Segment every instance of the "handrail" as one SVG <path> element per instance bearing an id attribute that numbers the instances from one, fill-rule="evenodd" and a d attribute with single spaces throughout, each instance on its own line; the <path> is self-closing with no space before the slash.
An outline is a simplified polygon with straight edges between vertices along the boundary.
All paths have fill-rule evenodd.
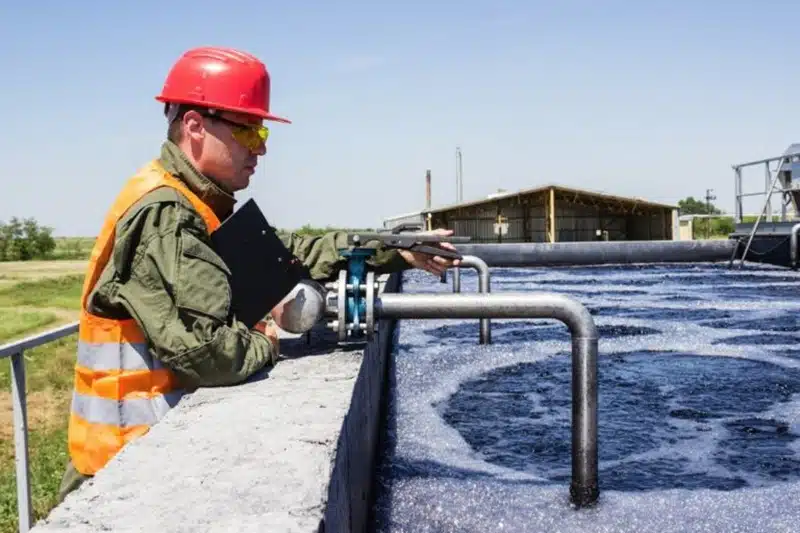
<path id="1" fill-rule="evenodd" d="M 33 348 L 78 332 L 78 321 L 35 335 L 5 344 L 0 346 L 0 359 L 10 357 L 14 436 L 19 529 L 20 533 L 26 533 L 30 530 L 32 521 L 32 506 L 29 474 L 28 425 L 26 398 L 26 387 L 25 364 L 23 354 L 25 350 Z"/>
<path id="2" fill-rule="evenodd" d="M 747 255 L 762 218 L 765 214 L 767 208 L 770 204 L 771 198 L 775 188 L 775 186 L 780 177 L 780 165 L 775 172 L 775 176 L 771 178 L 770 187 L 766 194 L 766 198 L 763 206 L 751 230 L 742 255 L 740 260 L 739 269 L 743 268 Z M 767 165 L 767 170 L 769 173 L 769 168 Z"/>

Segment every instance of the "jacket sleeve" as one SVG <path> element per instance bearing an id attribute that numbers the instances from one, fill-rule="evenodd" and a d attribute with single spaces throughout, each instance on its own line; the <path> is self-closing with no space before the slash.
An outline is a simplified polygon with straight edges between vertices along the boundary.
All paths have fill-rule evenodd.
<path id="1" fill-rule="evenodd" d="M 120 280 L 114 297 L 137 322 L 143 330 L 154 356 L 177 373 L 186 386 L 212 386 L 234 384 L 244 380 L 263 367 L 276 362 L 279 348 L 265 336 L 230 317 L 231 295 L 228 268 L 211 247 L 199 216 L 176 201 L 151 203 L 119 225 L 114 260 Z"/>
<path id="2" fill-rule="evenodd" d="M 346 258 L 342 257 L 339 250 L 348 248 L 347 233 L 342 231 L 332 231 L 321 236 L 301 235 L 294 233 L 283 235 L 281 239 L 286 247 L 309 269 L 311 277 L 318 281 L 327 281 L 335 279 L 339 270 L 346 267 Z M 378 241 L 369 241 L 363 246 L 375 249 L 377 253 L 366 262 L 377 274 L 400 272 L 412 267 L 396 250 L 384 248 Z"/>

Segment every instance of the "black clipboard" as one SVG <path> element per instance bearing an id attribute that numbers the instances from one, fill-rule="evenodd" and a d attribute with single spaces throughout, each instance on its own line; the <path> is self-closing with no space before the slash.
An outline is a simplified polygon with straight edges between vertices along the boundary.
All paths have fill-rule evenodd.
<path id="1" fill-rule="evenodd" d="M 269 223 L 254 200 L 249 199 L 219 226 L 210 236 L 216 252 L 223 260 L 231 272 L 232 307 L 231 311 L 235 319 L 241 321 L 250 328 L 265 317 L 292 289 L 301 279 L 308 277 L 302 264 L 281 241 L 275 229 Z"/>

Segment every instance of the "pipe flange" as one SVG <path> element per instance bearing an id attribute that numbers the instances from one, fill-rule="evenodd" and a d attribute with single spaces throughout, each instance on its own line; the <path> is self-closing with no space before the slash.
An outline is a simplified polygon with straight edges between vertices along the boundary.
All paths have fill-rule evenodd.
<path id="1" fill-rule="evenodd" d="M 366 339 L 370 341 L 373 339 L 375 331 L 375 275 L 373 271 L 369 271 L 366 275 L 366 305 L 365 328 Z"/>
<path id="2" fill-rule="evenodd" d="M 338 325 L 337 323 L 338 337 L 339 341 L 344 341 L 347 337 L 347 318 L 346 314 L 347 298 L 347 271 L 343 269 L 339 271 L 337 288 L 338 292 L 337 310 L 338 312 Z"/>

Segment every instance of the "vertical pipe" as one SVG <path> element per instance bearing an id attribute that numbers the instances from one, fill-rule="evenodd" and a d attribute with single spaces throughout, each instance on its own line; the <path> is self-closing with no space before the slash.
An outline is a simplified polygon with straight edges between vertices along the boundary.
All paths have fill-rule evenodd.
<path id="1" fill-rule="evenodd" d="M 431 207 L 431 170 L 426 170 L 426 196 L 425 207 L 428 211 Z"/>
<path id="2" fill-rule="evenodd" d="M 549 204 L 549 196 L 543 194 L 542 197 L 544 201 L 544 242 L 551 243 L 550 236 L 551 229 L 550 227 Z"/>
<path id="3" fill-rule="evenodd" d="M 798 265 L 798 233 L 800 233 L 800 222 L 792 226 L 790 237 L 790 267 L 796 270 Z"/>
<path id="4" fill-rule="evenodd" d="M 462 154 L 459 146 L 458 161 L 459 187 L 459 203 L 463 202 L 463 163 Z"/>
<path id="5" fill-rule="evenodd" d="M 736 167 L 736 182 L 738 191 L 738 195 L 736 201 L 736 223 L 740 225 L 743 221 L 743 199 L 742 201 L 743 187 L 742 172 L 740 167 Z"/>
<path id="6" fill-rule="evenodd" d="M 453 267 L 453 293 L 461 293 L 461 282 L 460 267 Z"/>
<path id="7" fill-rule="evenodd" d="M 29 477 L 28 430 L 28 423 L 26 401 L 26 382 L 23 350 L 11 355 L 11 375 L 15 453 L 16 478 L 19 522 L 19 533 L 27 533 L 30 529 L 32 520 L 31 505 L 31 497 Z"/>
<path id="8" fill-rule="evenodd" d="M 739 223 L 739 208 L 738 203 L 740 196 L 741 192 L 739 186 L 739 171 L 737 167 L 733 167 L 734 171 L 734 183 L 735 187 L 734 196 L 734 224 Z"/>
<path id="9" fill-rule="evenodd" d="M 549 191 L 549 206 L 550 232 L 550 242 L 553 243 L 557 241 L 556 234 L 556 225 L 555 202 L 555 194 L 554 189 L 552 186 Z"/>
<path id="10" fill-rule="evenodd" d="M 579 507 L 592 504 L 597 500 L 599 491 L 598 484 L 598 451 L 597 442 L 598 420 L 597 356 L 598 344 L 597 336 L 581 336 L 572 329 L 572 374 L 571 381 L 572 403 L 572 425 L 571 429 L 572 443 L 571 451 L 572 465 L 572 480 L 570 486 L 571 501 Z"/>
<path id="11" fill-rule="evenodd" d="M 786 193 L 782 193 L 781 198 L 781 203 L 780 201 L 781 207 L 781 219 L 780 217 L 781 222 L 785 222 L 787 218 L 787 210 Z M 784 187 L 787 188 L 789 187 Z"/>
<path id="12" fill-rule="evenodd" d="M 769 162 L 765 162 L 765 194 L 767 195 L 766 200 L 766 209 L 765 220 L 771 222 L 773 221 L 772 214 L 772 204 L 771 200 L 770 189 L 772 185 L 772 175 L 769 166 Z M 779 161 L 778 165 L 778 169 L 776 171 L 776 178 L 779 176 L 780 172 L 781 163 Z"/>
<path id="13" fill-rule="evenodd" d="M 424 294 L 401 294 L 383 293 L 375 302 L 376 318 L 414 319 L 427 318 L 546 318 L 559 320 L 569 327 L 572 341 L 572 379 L 571 383 L 572 401 L 572 479 L 569 490 L 572 503 L 578 507 L 591 506 L 599 497 L 598 471 L 597 420 L 598 400 L 597 369 L 598 333 L 592 316 L 586 307 L 573 298 L 555 293 L 503 293 L 472 295 Z"/>
<path id="14" fill-rule="evenodd" d="M 460 266 L 474 268 L 478 273 L 478 289 L 480 294 L 485 294 L 490 292 L 490 277 L 489 268 L 486 262 L 476 256 L 464 255 L 460 261 Z M 480 344 L 491 344 L 491 331 L 489 318 L 480 318 L 480 327 L 479 340 Z M 459 272 L 459 291 L 460 289 L 460 270 Z"/>
<path id="15" fill-rule="evenodd" d="M 462 169 L 463 171 L 461 149 L 458 145 L 456 148 L 456 203 L 459 204 L 463 201 L 463 180 Z"/>

